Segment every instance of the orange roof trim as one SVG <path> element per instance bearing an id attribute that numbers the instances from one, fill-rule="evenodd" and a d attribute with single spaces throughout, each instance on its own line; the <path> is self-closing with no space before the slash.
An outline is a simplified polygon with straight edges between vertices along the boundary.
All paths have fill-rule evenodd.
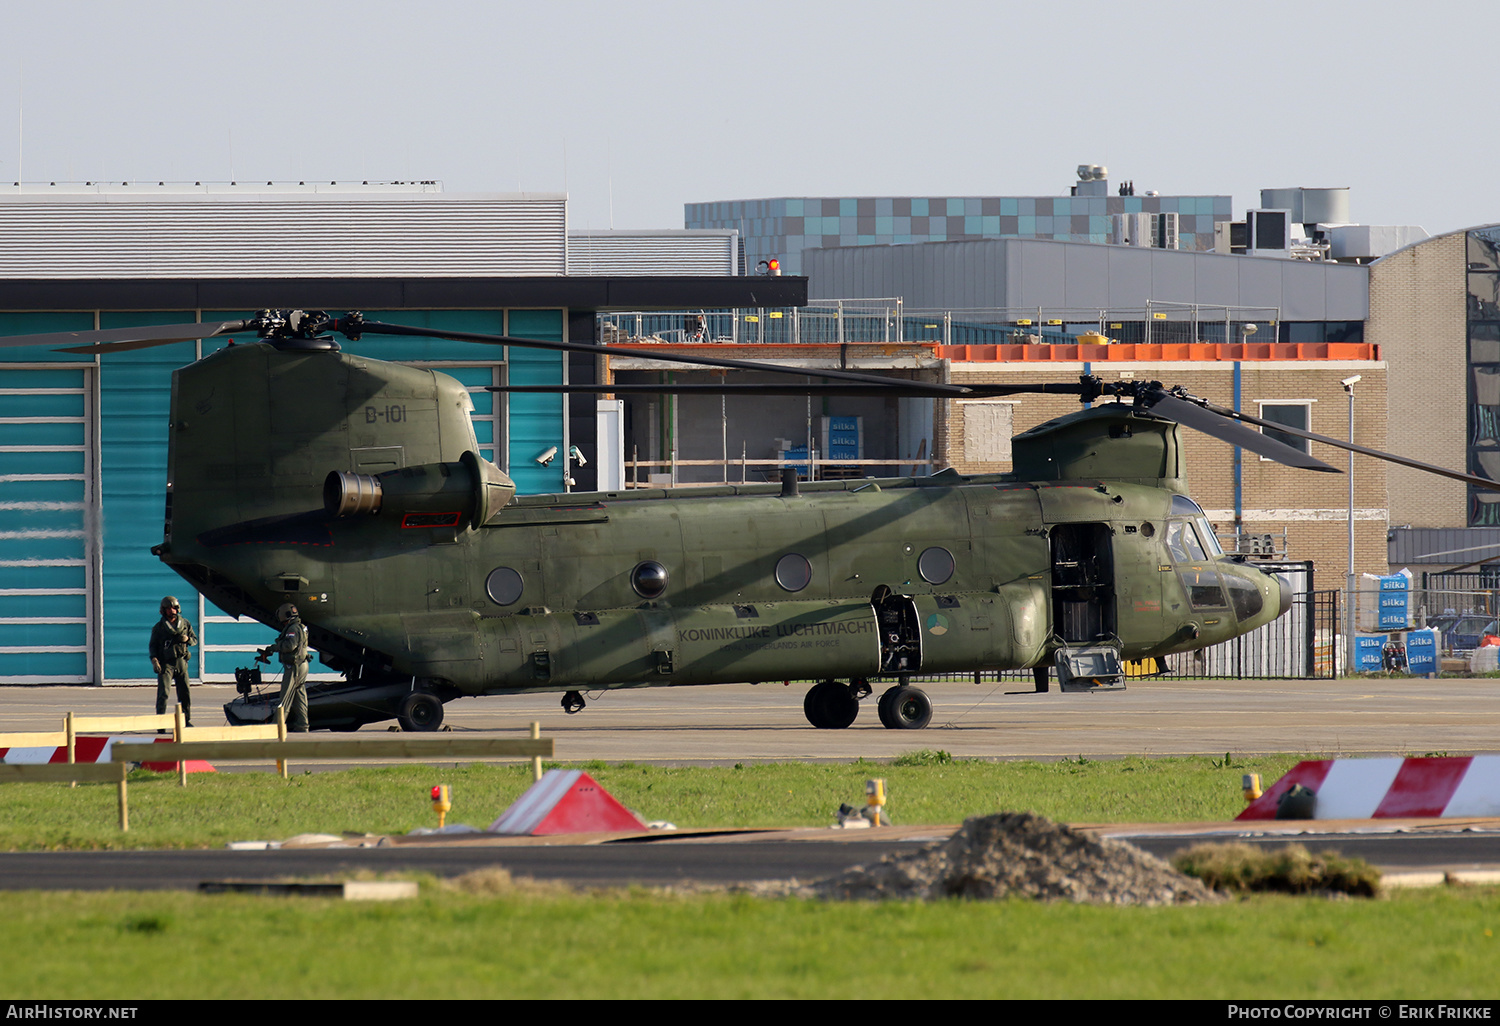
<path id="1" fill-rule="evenodd" d="M 1157 344 L 1112 343 L 1104 345 L 1065 344 L 937 345 L 935 355 L 957 362 L 1054 362 L 1205 361 L 1308 360 L 1379 361 L 1379 346 L 1371 343 L 1268 343 L 1203 343 Z"/>
<path id="2" fill-rule="evenodd" d="M 909 341 L 901 343 L 851 342 L 847 346 L 861 355 L 903 355 L 915 349 L 930 350 L 934 356 L 958 362 L 1151 362 L 1174 361 L 1380 361 L 1380 346 L 1370 343 L 1276 343 L 1272 342 L 1149 344 L 1144 343 L 945 345 L 928 341 Z M 768 358 L 822 357 L 840 352 L 838 343 L 628 343 L 608 343 L 606 351 L 644 356 L 673 351 L 704 353 L 717 349 L 734 350 L 734 357 L 743 359 L 758 351 Z"/>

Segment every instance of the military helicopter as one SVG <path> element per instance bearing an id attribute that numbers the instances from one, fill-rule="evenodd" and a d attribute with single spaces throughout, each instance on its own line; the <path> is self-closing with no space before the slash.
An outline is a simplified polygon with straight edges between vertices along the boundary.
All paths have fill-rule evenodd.
<path id="1" fill-rule="evenodd" d="M 1291 601 L 1287 582 L 1224 554 L 1185 484 L 1179 424 L 1297 467 L 1337 473 L 1333 467 L 1238 422 L 1243 421 L 1495 488 L 1491 482 L 1227 410 L 1156 382 L 1106 382 L 1088 375 L 1075 384 L 969 386 L 903 381 L 862 373 L 795 368 L 690 355 L 660 356 L 687 365 L 775 372 L 800 379 L 789 384 L 540 386 L 502 390 L 890 394 L 953 398 L 1061 391 L 1098 404 L 1027 430 L 1013 440 L 1014 473 L 805 482 L 785 471 L 781 483 L 520 496 L 506 473 L 479 456 L 466 388 L 449 375 L 346 353 L 334 338 L 374 333 L 600 353 L 599 346 L 416 328 L 315 311 L 264 310 L 251 319 L 0 339 L 0 345 L 64 345 L 64 352 L 106 352 L 251 332 L 258 341 L 230 344 L 173 373 L 164 540 L 151 551 L 224 612 L 270 625 L 280 604 L 295 602 L 322 661 L 346 679 L 309 687 L 312 728 L 344 730 L 395 717 L 405 730 L 437 730 L 447 702 L 462 696 L 559 692 L 569 714 L 583 709 L 587 690 L 816 679 L 803 703 L 814 728 L 848 728 L 879 680 L 878 719 L 888 729 L 924 728 L 933 713 L 913 674 L 1033 668 L 1040 687 L 1053 667 L 1064 691 L 1122 689 L 1121 663 L 1205 647 L 1247 633 L 1283 614 Z M 242 670 L 241 696 L 224 707 L 232 723 L 270 718 L 275 695 L 254 693 L 259 671 Z"/>

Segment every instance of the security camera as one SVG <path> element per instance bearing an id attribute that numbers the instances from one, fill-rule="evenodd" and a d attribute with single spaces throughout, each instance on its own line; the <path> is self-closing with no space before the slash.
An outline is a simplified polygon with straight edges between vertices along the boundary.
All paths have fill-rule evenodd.
<path id="1" fill-rule="evenodd" d="M 569 458 L 582 467 L 587 465 L 587 461 L 584 455 L 576 445 L 571 445 L 569 451 Z"/>
<path id="2" fill-rule="evenodd" d="M 1362 377 L 1361 375 L 1354 375 L 1341 380 L 1341 384 L 1346 391 L 1351 390 L 1353 385 L 1360 381 Z"/>
<path id="3" fill-rule="evenodd" d="M 549 466 L 559 451 L 557 446 L 551 446 L 535 457 L 535 462 L 542 466 Z"/>

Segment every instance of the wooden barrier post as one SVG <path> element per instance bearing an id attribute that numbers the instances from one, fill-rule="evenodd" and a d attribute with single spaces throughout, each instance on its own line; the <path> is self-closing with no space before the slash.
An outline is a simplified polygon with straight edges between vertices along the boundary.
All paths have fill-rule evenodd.
<path id="1" fill-rule="evenodd" d="M 287 735 L 285 709 L 284 705 L 278 704 L 276 711 L 277 740 L 285 743 Z M 289 772 L 286 759 L 277 759 L 277 768 L 280 775 L 284 780 L 289 779 Z"/>
<path id="2" fill-rule="evenodd" d="M 129 766 L 124 763 L 90 763 L 86 764 L 44 764 L 0 765 L 0 782 L 67 782 L 74 783 L 78 781 L 113 782 L 117 784 L 119 819 L 121 831 L 128 831 L 127 775 Z"/>
<path id="3" fill-rule="evenodd" d="M 89 733 L 108 733 L 165 730 L 173 726 L 171 714 L 154 714 L 103 716 L 79 716 L 73 712 L 73 728 L 76 734 Z M 65 731 L 58 734 L 60 746 L 66 743 Z"/>
<path id="4" fill-rule="evenodd" d="M 173 741 L 180 744 L 184 739 L 185 719 L 181 703 L 176 703 L 174 707 L 173 720 Z M 187 782 L 186 765 L 186 760 L 178 760 L 179 786 L 185 787 Z"/>
<path id="5" fill-rule="evenodd" d="M 64 718 L 64 731 L 66 735 L 67 761 L 69 765 L 75 764 L 76 734 L 73 721 L 74 715 L 72 711 L 68 711 Z M 69 781 L 70 788 L 76 788 L 77 781 Z"/>
<path id="6" fill-rule="evenodd" d="M 154 746 L 153 757 L 164 761 L 184 759 L 227 759 L 275 761 L 284 759 L 288 761 L 384 759 L 452 761 L 465 758 L 551 758 L 554 754 L 554 739 L 475 738 L 467 735 L 433 738 L 397 738 L 339 739 L 299 735 L 284 741 L 266 740 L 236 740 L 175 743 Z"/>
<path id="7" fill-rule="evenodd" d="M 542 777 L 542 760 L 540 755 L 536 755 L 532 757 L 532 765 L 534 782 L 539 782 Z M 540 727 L 539 722 L 533 721 L 530 725 L 530 736 L 532 740 L 536 740 L 540 739 Z"/>

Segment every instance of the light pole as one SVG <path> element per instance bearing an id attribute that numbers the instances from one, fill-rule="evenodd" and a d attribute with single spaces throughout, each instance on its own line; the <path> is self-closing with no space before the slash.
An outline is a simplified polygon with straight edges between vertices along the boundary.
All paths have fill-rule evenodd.
<path id="1" fill-rule="evenodd" d="M 1346 643 L 1346 672 L 1352 674 L 1355 670 L 1356 649 L 1354 632 L 1355 618 L 1355 573 L 1354 496 L 1353 453 L 1352 448 L 1348 454 L 1348 471 L 1347 558 L 1345 631 Z M 1361 375 L 1354 375 L 1341 380 L 1341 384 L 1348 398 L 1348 437 L 1350 444 L 1354 444 L 1354 385 L 1361 380 Z"/>

